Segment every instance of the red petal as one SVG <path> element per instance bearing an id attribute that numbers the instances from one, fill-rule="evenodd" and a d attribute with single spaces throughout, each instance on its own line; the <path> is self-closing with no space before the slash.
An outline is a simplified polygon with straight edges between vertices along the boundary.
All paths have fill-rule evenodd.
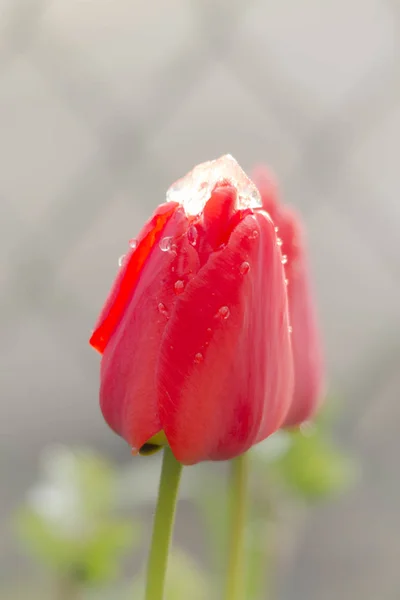
<path id="1" fill-rule="evenodd" d="M 152 218 L 144 226 L 139 236 L 137 246 L 128 253 L 118 274 L 100 315 L 89 343 L 102 354 L 122 316 L 131 297 L 142 268 L 153 247 L 161 236 L 166 224 L 178 206 L 177 203 L 171 202 L 159 206 Z"/>
<path id="2" fill-rule="evenodd" d="M 278 186 L 273 174 L 264 166 L 257 166 L 252 173 L 252 179 L 259 191 L 263 202 L 263 209 L 270 214 L 273 221 L 275 221 L 280 208 Z"/>
<path id="3" fill-rule="evenodd" d="M 286 290 L 280 252 L 277 246 L 273 222 L 261 211 L 256 214 L 246 216 L 234 230 L 226 247 L 222 250 L 213 253 L 179 298 L 164 333 L 158 372 L 158 391 L 161 423 L 175 456 L 186 465 L 207 459 L 217 460 L 230 458 L 239 454 L 277 429 L 286 416 L 292 392 L 292 361 L 288 325 Z"/>
<path id="4" fill-rule="evenodd" d="M 295 382 L 293 399 L 284 426 L 296 425 L 312 417 L 321 399 L 324 383 L 323 354 L 310 279 L 310 273 L 304 237 L 301 227 L 301 219 L 279 202 L 277 185 L 270 173 L 265 167 L 261 166 L 253 171 L 253 179 L 261 194 L 264 208 L 269 212 L 278 230 L 278 235 L 282 242 L 281 250 L 286 259 L 285 270 L 288 283 L 288 294 L 290 321 L 292 329 L 292 341 L 295 375 Z"/>
<path id="5" fill-rule="evenodd" d="M 222 244 L 227 242 L 229 238 L 229 224 L 235 212 L 235 205 L 237 193 L 236 188 L 228 184 L 218 186 L 214 189 L 210 198 L 204 207 L 203 220 L 206 237 L 212 249 L 216 249 Z"/>
<path id="6" fill-rule="evenodd" d="M 177 272 L 181 273 L 182 265 L 188 270 L 197 271 L 197 254 L 190 245 L 185 234 L 189 225 L 181 207 L 175 210 L 162 231 L 162 237 L 172 238 L 171 251 L 162 251 L 158 243 L 154 243 L 147 254 L 129 300 L 123 306 L 116 329 L 106 345 L 102 359 L 101 372 L 100 405 L 104 416 L 109 425 L 133 446 L 138 449 L 162 428 L 159 419 L 155 374 L 159 358 L 160 346 L 177 294 L 174 285 L 177 279 Z M 173 248 L 175 242 L 180 248 L 179 256 Z"/>
<path id="7" fill-rule="evenodd" d="M 324 381 L 323 372 L 322 350 L 313 295 L 311 286 L 308 260 L 304 238 L 299 218 L 292 211 L 286 210 L 282 212 L 279 224 L 279 233 L 283 242 L 282 250 L 287 255 L 286 274 L 288 282 L 288 294 L 290 318 L 292 329 L 292 343 L 295 373 L 295 382 L 293 398 L 288 414 L 285 420 L 285 426 L 291 426 L 296 425 L 312 417 L 321 399 Z"/>

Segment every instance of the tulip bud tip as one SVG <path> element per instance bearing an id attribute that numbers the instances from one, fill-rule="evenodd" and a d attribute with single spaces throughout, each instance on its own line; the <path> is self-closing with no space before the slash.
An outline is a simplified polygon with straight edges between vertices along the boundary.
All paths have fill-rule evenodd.
<path id="1" fill-rule="evenodd" d="M 206 162 L 198 165 L 183 177 L 175 182 L 167 191 L 167 202 L 177 202 L 183 206 L 186 214 L 193 216 L 201 213 L 216 186 L 223 183 L 230 183 L 237 190 L 237 209 L 242 210 L 246 208 L 260 208 L 262 204 L 260 193 L 255 185 L 241 168 L 235 159 L 230 155 L 225 155 L 215 160 Z"/>

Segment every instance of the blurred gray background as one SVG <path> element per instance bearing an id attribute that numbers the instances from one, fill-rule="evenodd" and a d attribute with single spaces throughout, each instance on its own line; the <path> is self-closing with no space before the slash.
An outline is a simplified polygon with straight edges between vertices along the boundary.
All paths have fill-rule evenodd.
<path id="1" fill-rule="evenodd" d="M 358 486 L 341 500 L 308 513 L 280 591 L 282 599 L 311 600 L 400 599 L 400 489 L 398 459 L 400 448 L 400 215 L 399 186 L 400 128 L 400 1 L 381 0 L 0 0 L 0 329 L 1 452 L 0 571 L 2 578 L 19 568 L 20 559 L 10 533 L 9 516 L 36 475 L 38 454 L 51 442 L 91 444 L 110 455 L 127 459 L 127 447 L 104 426 L 97 403 L 99 356 L 87 346 L 90 332 L 117 268 L 118 259 L 156 205 L 163 201 L 168 185 L 199 162 L 230 152 L 246 170 L 261 161 L 270 165 L 279 178 L 285 200 L 302 210 L 306 223 L 332 391 L 341 399 L 343 412 L 337 438 L 359 458 L 363 476 Z"/>

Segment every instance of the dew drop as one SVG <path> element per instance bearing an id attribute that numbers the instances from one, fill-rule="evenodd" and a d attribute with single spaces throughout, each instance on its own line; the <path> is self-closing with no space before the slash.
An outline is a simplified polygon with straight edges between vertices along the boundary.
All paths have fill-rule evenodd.
<path id="1" fill-rule="evenodd" d="M 288 326 L 288 330 L 289 334 L 291 334 L 293 330 L 292 326 Z"/>
<path id="2" fill-rule="evenodd" d="M 179 280 L 175 282 L 174 286 L 174 290 L 177 295 L 179 295 L 182 293 L 183 293 L 185 285 L 183 281 L 181 280 Z"/>
<path id="3" fill-rule="evenodd" d="M 230 314 L 230 310 L 228 306 L 222 306 L 218 311 L 216 315 L 216 316 L 221 318 L 225 320 L 229 318 Z"/>
<path id="4" fill-rule="evenodd" d="M 134 238 L 133 238 L 129 240 L 129 244 L 130 248 L 134 250 L 135 248 L 136 250 L 137 244 L 137 240 Z"/>
<path id="5" fill-rule="evenodd" d="M 199 353 L 196 354 L 194 358 L 194 362 L 197 364 L 201 363 L 204 359 L 203 354 L 199 352 Z"/>
<path id="6" fill-rule="evenodd" d="M 289 284 L 289 280 L 287 279 L 285 279 L 285 285 L 287 286 Z"/>
<path id="7" fill-rule="evenodd" d="M 277 227 L 274 228 L 276 233 L 277 232 L 279 231 L 279 228 Z"/>
<path id="8" fill-rule="evenodd" d="M 287 264 L 288 260 L 287 255 L 282 255 L 282 261 L 281 259 L 282 264 Z"/>
<path id="9" fill-rule="evenodd" d="M 131 453 L 134 457 L 135 456 L 139 455 L 139 449 L 135 447 L 132 447 L 131 449 Z"/>
<path id="10" fill-rule="evenodd" d="M 283 243 L 281 238 L 277 238 L 277 244 L 278 246 L 282 246 Z"/>
<path id="11" fill-rule="evenodd" d="M 118 266 L 121 267 L 123 265 L 125 258 L 126 255 L 124 254 L 125 255 L 121 255 L 118 260 Z"/>
<path id="12" fill-rule="evenodd" d="M 207 331 L 208 336 L 211 336 L 212 332 L 212 329 L 211 328 L 207 328 L 206 333 Z"/>
<path id="13" fill-rule="evenodd" d="M 250 264 L 246 261 L 240 265 L 240 266 L 239 270 L 242 275 L 244 275 L 248 273 L 250 269 Z"/>
<path id="14" fill-rule="evenodd" d="M 254 230 L 249 236 L 250 239 L 256 239 L 258 236 L 259 235 L 257 230 Z"/>
<path id="15" fill-rule="evenodd" d="M 196 227 L 194 226 L 190 226 L 187 233 L 187 237 L 189 242 L 192 246 L 196 246 L 197 241 L 198 237 L 198 231 Z"/>
<path id="16" fill-rule="evenodd" d="M 172 244 L 172 237 L 163 237 L 159 243 L 159 248 L 160 246 L 161 251 L 166 252 L 170 250 L 171 250 Z"/>
<path id="17" fill-rule="evenodd" d="M 160 302 L 158 305 L 158 309 L 160 313 L 161 314 L 167 316 L 168 314 L 168 312 L 166 306 L 164 304 Z"/>

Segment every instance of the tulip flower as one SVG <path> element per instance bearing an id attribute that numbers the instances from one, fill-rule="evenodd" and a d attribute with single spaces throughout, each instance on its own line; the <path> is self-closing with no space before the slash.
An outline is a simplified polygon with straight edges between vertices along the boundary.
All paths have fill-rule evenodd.
<path id="1" fill-rule="evenodd" d="M 269 172 L 265 168 L 261 167 L 254 171 L 253 178 L 261 194 L 264 209 L 269 213 L 277 229 L 286 275 L 294 367 L 294 389 L 293 398 L 287 415 L 284 422 L 284 426 L 295 426 L 309 419 L 314 415 L 322 396 L 324 381 L 321 343 L 310 279 L 310 271 L 304 233 L 300 218 L 294 211 L 279 203 L 277 186 Z"/>
<path id="2" fill-rule="evenodd" d="M 143 452 L 163 444 L 168 444 L 177 460 L 184 464 L 192 464 L 205 460 L 225 460 L 239 455 L 277 430 L 287 419 L 293 397 L 293 366 L 285 274 L 279 242 L 271 216 L 263 208 L 259 192 L 231 156 L 224 157 L 198 166 L 168 190 L 166 203 L 160 205 L 140 233 L 123 262 L 91 338 L 91 344 L 102 354 L 100 397 L 101 409 L 108 424 L 129 443 L 135 452 Z M 307 310 L 308 298 L 300 298 Z M 296 409 L 292 414 L 304 414 Z"/>

